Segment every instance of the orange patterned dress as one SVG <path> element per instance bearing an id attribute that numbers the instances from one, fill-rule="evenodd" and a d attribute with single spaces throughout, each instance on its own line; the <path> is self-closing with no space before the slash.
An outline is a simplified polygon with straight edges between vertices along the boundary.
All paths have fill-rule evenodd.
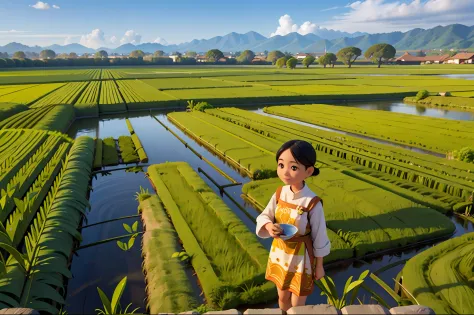
<path id="1" fill-rule="evenodd" d="M 281 223 L 292 224 L 298 228 L 297 234 L 292 238 L 285 241 L 280 238 L 275 238 L 273 241 L 267 266 L 265 279 L 274 282 L 277 287 L 282 290 L 287 290 L 299 296 L 308 296 L 314 291 L 314 263 L 315 251 L 318 256 L 324 256 L 328 254 L 330 245 L 326 232 L 324 216 L 322 216 L 322 222 L 317 222 L 317 227 L 323 226 L 318 233 L 312 233 L 310 221 L 308 214 L 319 203 L 322 211 L 322 200 L 316 196 L 310 199 L 307 205 L 303 206 L 287 202 L 279 198 L 283 187 L 280 187 L 275 194 L 276 204 L 274 211 L 274 223 Z M 257 219 L 257 234 L 262 223 L 270 213 L 262 214 L 263 219 Z M 314 250 L 313 241 L 316 241 L 316 248 L 320 244 L 324 244 L 324 248 Z M 320 217 L 317 221 L 321 221 Z"/>

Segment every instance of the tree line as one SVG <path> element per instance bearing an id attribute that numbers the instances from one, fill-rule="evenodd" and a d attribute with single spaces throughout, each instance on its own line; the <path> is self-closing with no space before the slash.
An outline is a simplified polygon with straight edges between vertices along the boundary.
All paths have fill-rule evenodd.
<path id="1" fill-rule="evenodd" d="M 352 46 L 351 46 L 340 49 L 337 54 L 331 53 L 326 53 L 318 58 L 318 63 L 325 67 L 329 65 L 333 67 L 335 66 L 337 60 L 341 61 L 350 68 L 355 61 L 362 55 L 362 49 Z M 396 50 L 392 45 L 384 43 L 380 43 L 372 46 L 364 52 L 364 57 L 368 60 L 370 60 L 378 65 L 379 68 L 385 62 L 395 57 Z M 297 61 L 293 56 L 289 56 L 277 50 L 270 52 L 267 57 L 268 61 L 280 68 L 286 65 L 289 68 L 295 68 Z M 303 66 L 308 67 L 316 61 L 315 57 L 311 55 L 307 55 L 302 62 Z"/>
<path id="2" fill-rule="evenodd" d="M 110 58 L 108 54 L 105 50 L 101 50 L 92 55 L 86 53 L 80 56 L 73 52 L 57 54 L 52 50 L 48 49 L 42 51 L 36 56 L 20 51 L 14 52 L 12 59 L 8 58 L 8 53 L 0 53 L 0 68 L 15 67 L 34 67 L 81 66 L 133 65 L 166 65 L 177 64 L 192 65 L 197 63 L 196 58 L 198 53 L 190 51 L 183 54 L 176 52 L 171 53 L 175 60 L 165 55 L 163 51 L 159 50 L 152 54 L 147 54 L 140 50 L 135 50 L 130 53 L 128 57 Z M 273 64 L 280 68 L 285 66 L 292 69 L 296 67 L 298 60 L 289 53 L 284 53 L 277 50 L 266 52 L 266 60 L 254 60 L 256 56 L 254 52 L 250 50 L 246 50 L 235 54 L 235 58 L 225 58 L 223 52 L 218 49 L 211 49 L 205 55 L 207 63 L 240 64 Z M 333 67 L 338 59 L 350 68 L 355 61 L 362 55 L 361 49 L 351 46 L 343 48 L 336 54 L 332 53 L 328 53 L 318 58 L 318 63 L 325 67 L 328 65 Z M 384 43 L 372 45 L 364 54 L 365 58 L 372 61 L 380 66 L 385 62 L 395 56 L 396 50 L 392 45 Z M 302 60 L 303 66 L 308 67 L 316 61 L 315 56 L 309 55 Z M 37 58 L 41 59 L 31 59 L 27 57 Z"/>

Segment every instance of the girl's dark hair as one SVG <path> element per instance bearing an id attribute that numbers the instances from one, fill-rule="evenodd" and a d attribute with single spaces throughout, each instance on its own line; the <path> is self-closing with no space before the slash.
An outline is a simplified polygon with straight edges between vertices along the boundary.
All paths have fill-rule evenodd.
<path id="1" fill-rule="evenodd" d="M 316 152 L 310 143 L 302 140 L 290 140 L 282 145 L 277 152 L 276 158 L 277 163 L 282 153 L 288 149 L 289 149 L 292 155 L 298 163 L 303 164 L 306 168 L 310 167 L 314 167 L 314 170 L 312 176 L 316 176 L 320 173 L 319 169 L 315 166 L 316 160 Z"/>

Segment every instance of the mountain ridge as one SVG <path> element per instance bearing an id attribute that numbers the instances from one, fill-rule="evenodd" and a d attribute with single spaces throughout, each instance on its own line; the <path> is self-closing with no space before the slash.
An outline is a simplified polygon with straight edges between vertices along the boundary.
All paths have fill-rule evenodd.
<path id="1" fill-rule="evenodd" d="M 0 46 L 0 52 L 6 52 L 12 54 L 17 51 L 32 52 L 38 53 L 44 49 L 53 49 L 57 54 L 74 52 L 78 54 L 93 53 L 99 50 L 105 50 L 109 53 L 128 54 L 132 51 L 138 49 L 142 50 L 146 53 L 152 53 L 157 50 L 162 50 L 167 53 L 188 51 L 205 52 L 211 49 L 218 49 L 225 52 L 234 52 L 248 49 L 258 52 L 278 50 L 294 53 L 301 52 L 336 52 L 340 49 L 347 46 L 356 46 L 364 51 L 373 44 L 383 42 L 391 44 L 398 50 L 441 49 L 449 49 L 454 48 L 459 49 L 474 48 L 474 26 L 468 26 L 460 24 L 452 24 L 445 26 L 437 26 L 430 29 L 415 28 L 405 32 L 398 31 L 386 33 L 369 34 L 365 33 L 348 33 L 318 28 L 314 33 L 303 35 L 294 32 L 286 35 L 278 35 L 268 38 L 256 32 L 252 31 L 242 34 L 232 32 L 223 36 L 217 36 L 207 39 L 195 39 L 191 41 L 179 44 L 163 45 L 158 43 L 124 44 L 114 49 L 102 47 L 97 50 L 76 43 L 65 45 L 52 45 L 44 47 L 36 46 L 29 46 L 16 42 L 12 42 L 4 46 Z M 350 35 L 335 38 L 336 34 Z"/>

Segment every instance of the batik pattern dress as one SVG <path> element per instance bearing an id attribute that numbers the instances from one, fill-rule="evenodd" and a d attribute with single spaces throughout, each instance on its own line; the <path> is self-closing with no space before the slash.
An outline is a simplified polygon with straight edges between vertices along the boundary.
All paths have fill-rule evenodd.
<path id="1" fill-rule="evenodd" d="M 318 197 L 305 185 L 302 190 L 296 193 L 292 192 L 289 185 L 279 188 L 265 209 L 257 218 L 256 234 L 263 239 L 271 236 L 264 227 L 267 222 L 292 224 L 298 228 L 297 234 L 292 238 L 285 241 L 280 238 L 275 238 L 272 243 L 266 271 L 266 279 L 273 282 L 280 290 L 287 290 L 299 296 L 306 296 L 311 294 L 314 289 L 314 275 L 315 257 L 323 257 L 328 255 L 330 251 L 330 242 L 327 235 L 326 226 L 322 204 L 322 200 Z"/>

